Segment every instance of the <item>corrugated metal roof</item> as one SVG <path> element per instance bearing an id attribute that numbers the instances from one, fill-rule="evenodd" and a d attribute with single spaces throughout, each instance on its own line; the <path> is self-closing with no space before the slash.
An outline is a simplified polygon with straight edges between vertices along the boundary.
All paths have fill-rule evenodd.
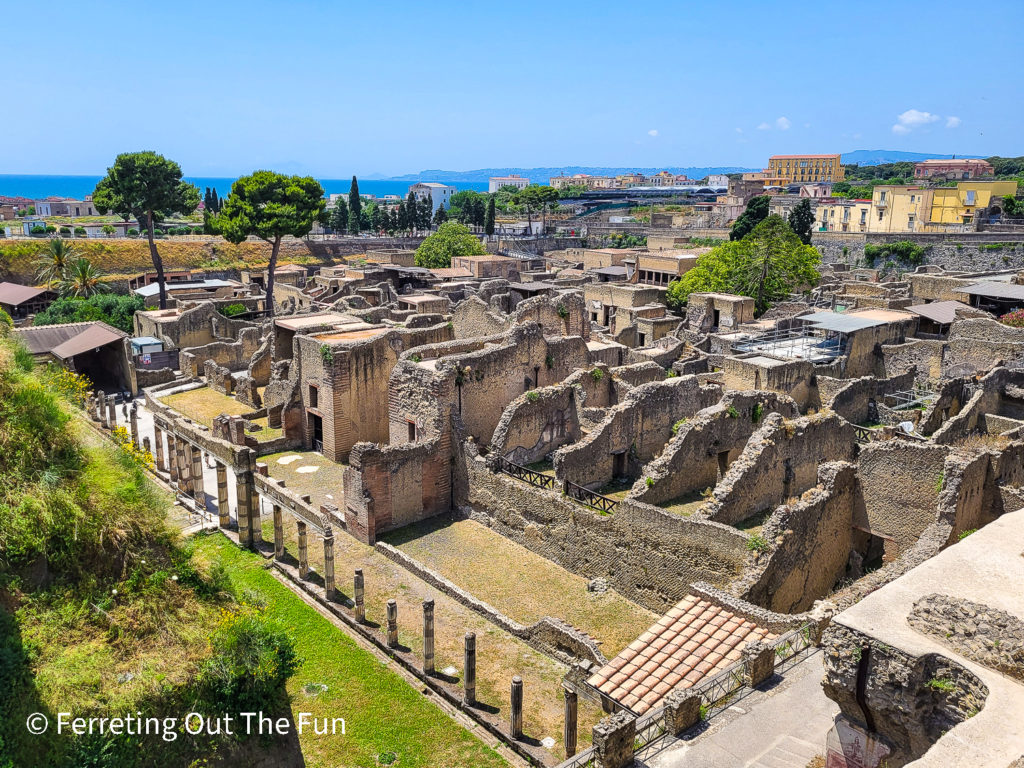
<path id="1" fill-rule="evenodd" d="M 63 324 L 15 329 L 17 335 L 32 355 L 52 353 L 63 359 L 128 336 L 127 334 L 99 321 Z M 84 334 L 85 338 L 80 342 L 74 341 Z M 78 352 L 72 351 L 84 346 Z M 97 332 L 92 329 L 99 329 L 102 333 Z"/>
<path id="2" fill-rule="evenodd" d="M 33 299 L 47 292 L 47 290 L 9 282 L 0 282 L 0 304 L 12 306 L 16 306 L 22 303 Z"/>
<path id="3" fill-rule="evenodd" d="M 169 282 L 165 283 L 167 292 L 178 291 L 192 289 L 211 289 L 241 285 L 234 281 L 218 279 L 210 279 L 208 280 L 189 282 Z M 151 297 L 159 294 L 159 284 L 155 282 L 134 290 L 135 293 L 144 297 Z"/>
<path id="4" fill-rule="evenodd" d="M 60 359 L 67 359 L 83 353 L 91 351 L 124 338 L 125 334 L 102 323 L 96 323 L 87 328 L 77 335 L 51 350 L 52 354 Z"/>
<path id="5" fill-rule="evenodd" d="M 843 333 L 847 333 L 869 327 L 886 324 L 884 320 L 867 318 L 849 314 L 842 314 L 828 311 L 799 316 L 797 319 L 807 322 L 816 328 Z"/>
<path id="6" fill-rule="evenodd" d="M 955 321 L 957 309 L 971 309 L 968 305 L 958 301 L 942 301 L 926 304 L 909 306 L 906 310 L 922 317 L 929 319 L 941 325 L 950 324 Z"/>
<path id="7" fill-rule="evenodd" d="M 984 281 L 958 289 L 960 292 L 973 295 L 979 295 L 994 298 L 1011 299 L 1024 300 L 1024 285 L 1018 285 L 1014 284 L 990 281 Z"/>

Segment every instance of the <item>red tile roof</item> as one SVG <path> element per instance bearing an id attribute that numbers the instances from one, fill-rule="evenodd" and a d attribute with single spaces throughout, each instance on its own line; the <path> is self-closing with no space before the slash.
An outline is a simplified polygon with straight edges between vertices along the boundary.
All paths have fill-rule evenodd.
<path id="1" fill-rule="evenodd" d="M 739 660 L 743 647 L 752 642 L 776 638 L 775 634 L 747 619 L 698 596 L 688 595 L 635 641 L 586 681 L 602 693 L 639 715 L 657 706 L 667 693 L 674 689 L 691 687 L 707 677 Z"/>

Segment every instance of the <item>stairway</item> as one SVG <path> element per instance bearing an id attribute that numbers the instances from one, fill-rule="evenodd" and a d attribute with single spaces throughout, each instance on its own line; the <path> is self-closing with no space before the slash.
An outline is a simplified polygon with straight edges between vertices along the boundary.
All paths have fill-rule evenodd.
<path id="1" fill-rule="evenodd" d="M 802 740 L 790 735 L 785 735 L 775 742 L 772 747 L 749 764 L 748 768 L 807 768 L 808 764 L 815 756 L 823 754 L 824 750 L 824 743 L 817 744 Z"/>

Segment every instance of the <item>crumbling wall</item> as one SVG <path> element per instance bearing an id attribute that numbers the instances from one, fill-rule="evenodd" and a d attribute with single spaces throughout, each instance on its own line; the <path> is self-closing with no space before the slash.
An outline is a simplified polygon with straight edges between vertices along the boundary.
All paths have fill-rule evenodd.
<path id="1" fill-rule="evenodd" d="M 937 340 L 913 339 L 900 344 L 882 345 L 881 350 L 884 374 L 890 378 L 915 369 L 917 381 L 932 382 L 940 380 L 943 375 L 943 361 L 945 353 L 945 342 Z"/>
<path id="2" fill-rule="evenodd" d="M 613 513 L 606 516 L 572 502 L 559 493 L 538 489 L 488 468 L 484 461 L 467 453 L 465 464 L 469 479 L 467 505 L 461 512 L 567 569 L 586 578 L 604 577 L 618 593 L 654 611 L 665 612 L 687 594 L 690 584 L 703 580 L 721 588 L 738 575 L 749 558 L 744 534 L 730 527 L 676 517 L 648 505 L 623 502 Z"/>
<path id="3" fill-rule="evenodd" d="M 788 397 L 772 392 L 732 392 L 725 395 L 720 402 L 673 426 L 676 433 L 659 456 L 644 468 L 645 482 L 634 488 L 629 497 L 657 506 L 678 499 L 684 495 L 713 488 L 741 451 L 764 417 L 771 413 L 779 413 L 788 418 L 797 418 L 799 414 L 796 404 Z"/>
<path id="4" fill-rule="evenodd" d="M 455 338 L 463 339 L 494 335 L 501 333 L 507 329 L 507 318 L 498 316 L 496 312 L 484 301 L 474 296 L 459 303 L 452 312 L 451 321 L 453 325 Z"/>
<path id="5" fill-rule="evenodd" d="M 517 464 L 524 465 L 542 460 L 545 456 L 560 447 L 578 440 L 581 436 L 579 415 L 577 410 L 579 398 L 574 387 L 564 384 L 532 390 L 513 401 L 505 410 L 492 437 L 491 450 Z"/>
<path id="6" fill-rule="evenodd" d="M 212 360 L 220 367 L 224 367 L 231 371 L 237 371 L 245 369 L 261 344 L 261 332 L 259 328 L 252 327 L 241 329 L 237 342 L 216 341 L 203 346 L 184 349 L 179 356 L 179 367 L 185 377 L 197 377 L 203 375 L 203 366 L 207 360 Z"/>
<path id="7" fill-rule="evenodd" d="M 909 549 L 928 526 L 935 522 L 938 498 L 945 482 L 944 467 L 948 449 L 942 446 L 912 443 L 900 439 L 862 446 L 858 462 L 858 476 L 863 494 L 866 519 L 855 519 L 855 524 L 895 542 L 898 553 Z"/>
<path id="8" fill-rule="evenodd" d="M 901 766 L 921 756 L 944 734 L 980 710 L 989 692 L 987 687 L 977 676 L 955 661 L 936 654 L 927 654 L 917 657 L 834 621 L 823 635 L 825 676 L 823 686 L 826 695 L 839 704 L 844 717 L 864 728 L 869 717 L 875 730 L 892 749 L 887 765 Z M 946 681 L 941 688 L 930 683 L 936 680 Z"/>
<path id="9" fill-rule="evenodd" d="M 913 369 L 887 379 L 880 379 L 873 376 L 868 376 L 853 380 L 842 380 L 843 385 L 827 401 L 823 401 L 825 407 L 833 411 L 853 424 L 861 424 L 878 419 L 877 406 L 883 403 L 884 396 L 899 391 L 905 391 L 913 388 L 916 373 Z"/>
<path id="10" fill-rule="evenodd" d="M 728 524 L 735 524 L 775 507 L 791 497 L 798 496 L 816 484 L 818 463 L 837 461 L 853 462 L 856 454 L 853 426 L 835 414 L 823 412 L 815 415 L 789 420 L 776 413 L 766 417 L 763 425 L 749 440 L 745 448 L 716 487 L 713 496 L 700 513 L 709 519 Z"/>
<path id="11" fill-rule="evenodd" d="M 660 451 L 672 435 L 672 427 L 679 419 L 689 417 L 720 399 L 721 389 L 715 386 L 701 387 L 696 377 L 677 377 L 659 382 L 641 385 L 628 394 L 621 404 L 613 408 L 599 426 L 576 444 L 559 449 L 553 458 L 557 477 L 592 489 L 601 487 L 618 474 L 636 475 L 642 466 Z"/>
<path id="12" fill-rule="evenodd" d="M 813 366 L 810 362 L 802 360 L 784 361 L 760 354 L 751 354 L 739 357 L 726 357 L 723 361 L 723 380 L 726 390 L 744 391 L 763 390 L 777 392 L 791 397 L 802 411 L 811 406 L 817 407 L 820 403 L 816 389 Z"/>
<path id="13" fill-rule="evenodd" d="M 820 466 L 817 486 L 806 491 L 798 502 L 780 506 L 765 524 L 761 536 L 769 548 L 732 588 L 745 599 L 781 613 L 794 613 L 810 609 L 815 600 L 827 596 L 844 573 L 850 554 L 854 511 L 859 502 L 855 465 L 843 462 L 834 462 Z"/>

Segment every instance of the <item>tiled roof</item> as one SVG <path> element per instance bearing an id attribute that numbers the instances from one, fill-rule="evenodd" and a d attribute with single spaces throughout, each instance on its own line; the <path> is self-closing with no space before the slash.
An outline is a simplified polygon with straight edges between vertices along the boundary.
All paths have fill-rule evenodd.
<path id="1" fill-rule="evenodd" d="M 589 679 L 589 684 L 638 715 L 656 706 L 673 689 L 691 687 L 710 675 L 740 660 L 743 647 L 752 642 L 774 638 L 775 634 L 749 620 L 711 602 L 689 594 L 641 636 Z"/>

